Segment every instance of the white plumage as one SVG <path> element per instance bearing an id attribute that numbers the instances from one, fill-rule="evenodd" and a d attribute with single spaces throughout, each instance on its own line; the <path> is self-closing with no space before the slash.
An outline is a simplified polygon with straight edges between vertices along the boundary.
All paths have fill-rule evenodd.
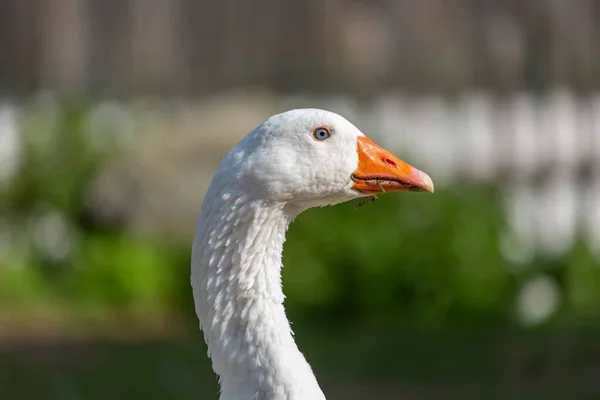
<path id="1" fill-rule="evenodd" d="M 252 131 L 224 157 L 207 192 L 198 218 L 192 254 L 192 269 L 191 280 L 196 308 L 215 373 L 219 376 L 222 400 L 319 400 L 325 398 L 309 365 L 296 345 L 283 305 L 284 297 L 281 283 L 282 251 L 287 227 L 299 213 L 311 207 L 329 205 L 368 195 L 396 190 L 433 191 L 433 186 L 428 176 L 398 159 L 369 140 L 353 125 L 341 116 L 324 110 L 305 109 L 291 111 L 273 116 Z"/>

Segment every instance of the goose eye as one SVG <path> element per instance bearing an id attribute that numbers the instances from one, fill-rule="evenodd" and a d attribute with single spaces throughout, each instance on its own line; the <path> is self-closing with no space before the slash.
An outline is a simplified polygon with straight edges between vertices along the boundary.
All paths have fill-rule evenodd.
<path id="1" fill-rule="evenodd" d="M 317 127 L 313 132 L 313 136 L 316 140 L 321 141 L 323 141 L 327 139 L 331 136 L 331 132 L 329 128 L 325 127 Z"/>

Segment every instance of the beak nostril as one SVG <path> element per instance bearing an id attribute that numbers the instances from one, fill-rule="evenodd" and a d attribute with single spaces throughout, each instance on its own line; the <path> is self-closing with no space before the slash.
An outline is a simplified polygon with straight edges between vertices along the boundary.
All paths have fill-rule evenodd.
<path id="1" fill-rule="evenodd" d="M 386 164 L 394 167 L 397 167 L 397 164 L 392 160 L 388 158 L 384 158 L 382 161 Z"/>

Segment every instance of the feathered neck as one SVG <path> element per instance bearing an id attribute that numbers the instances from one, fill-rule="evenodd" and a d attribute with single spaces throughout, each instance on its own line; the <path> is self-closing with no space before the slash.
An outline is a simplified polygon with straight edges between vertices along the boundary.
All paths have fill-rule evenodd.
<path id="1" fill-rule="evenodd" d="M 281 204 L 268 204 L 262 201 L 252 201 L 244 195 L 221 191 L 211 185 L 204 202 L 198 219 L 192 255 L 192 284 L 196 309 L 212 361 L 214 371 L 219 375 L 222 400 L 319 400 L 324 398 L 310 367 L 297 347 L 283 306 L 284 296 L 281 283 L 282 253 L 287 227 L 297 213 Z"/>

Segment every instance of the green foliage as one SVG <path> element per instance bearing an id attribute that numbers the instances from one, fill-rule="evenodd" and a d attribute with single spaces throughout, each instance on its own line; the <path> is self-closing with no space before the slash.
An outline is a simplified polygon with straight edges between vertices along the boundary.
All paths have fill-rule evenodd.
<path id="1" fill-rule="evenodd" d="M 93 234 L 86 238 L 74 257 L 72 267 L 73 271 L 69 275 L 66 287 L 70 296 L 77 300 L 99 305 L 118 306 L 134 305 L 142 307 L 162 306 L 169 301 L 173 291 L 175 274 L 172 273 L 172 258 L 169 248 L 162 248 L 151 240 L 142 240 L 138 238 L 125 235 L 114 234 L 98 235 Z"/>
<path id="2" fill-rule="evenodd" d="M 5 197 L 8 207 L 27 213 L 38 202 L 48 203 L 74 216 L 81 211 L 84 205 L 83 192 L 86 188 L 91 174 L 101 161 L 100 156 L 95 154 L 86 139 L 83 127 L 86 109 L 79 102 L 62 104 L 49 99 L 40 99 L 25 110 L 22 126 L 24 143 L 24 154 L 25 162 L 17 178 Z"/>
<path id="3" fill-rule="evenodd" d="M 578 315 L 578 317 L 586 319 L 592 317 L 596 317 L 599 315 L 600 301 L 600 269 L 598 261 L 594 258 L 590 252 L 578 243 L 572 250 L 566 258 L 564 268 L 564 287 L 567 298 L 568 307 Z"/>
<path id="4" fill-rule="evenodd" d="M 290 306 L 313 307 L 315 312 L 324 305 L 340 310 L 349 308 L 365 317 L 401 320 L 408 318 L 428 322 L 440 321 L 449 317 L 498 314 L 506 300 L 510 280 L 497 245 L 502 219 L 498 209 L 495 205 L 493 192 L 484 188 L 464 188 L 440 192 L 434 195 L 405 193 L 380 196 L 379 202 L 352 211 L 349 204 L 339 205 L 330 209 L 314 209 L 300 216 L 291 229 L 284 254 L 284 278 Z"/>
<path id="5" fill-rule="evenodd" d="M 506 229 L 495 188 L 481 186 L 464 186 L 438 191 L 434 194 L 398 193 L 383 195 L 378 201 L 353 211 L 351 204 L 307 211 L 292 225 L 284 252 L 284 278 L 288 308 L 295 318 L 305 315 L 336 321 L 370 321 L 384 326 L 410 322 L 427 325 L 510 319 L 513 314 L 515 294 L 533 273 L 544 272 L 554 277 L 563 291 L 562 315 L 564 320 L 597 318 L 600 314 L 600 272 L 597 261 L 585 246 L 578 244 L 563 258 L 551 260 L 537 258 L 517 268 L 504 258 L 500 249 L 501 238 Z M 74 308 L 105 310 L 131 308 L 192 311 L 189 284 L 189 249 L 163 238 L 142 237 L 124 228 L 104 226 L 86 219 L 86 191 L 93 176 L 108 160 L 110 149 L 99 150 L 90 138 L 88 109 L 82 102 L 64 103 L 46 99 L 37 101 L 25 109 L 23 116 L 25 162 L 18 176 L 0 199 L 0 228 L 9 231 L 9 249 L 3 252 L 0 268 L 0 299 L 4 307 L 34 304 L 40 305 L 62 303 Z M 62 225 L 62 229 L 51 228 L 49 237 L 62 231 L 68 232 L 69 252 L 49 254 L 40 243 L 36 221 L 47 209 Z"/>
<path id="6" fill-rule="evenodd" d="M 5 258 L 5 262 L 0 272 L 0 302 L 5 305 L 10 306 L 17 304 L 26 305 L 32 302 L 38 302 L 47 297 L 47 285 L 43 280 L 43 276 L 40 272 L 39 265 L 33 260 L 29 259 L 22 254 L 14 253 L 9 255 Z"/>

